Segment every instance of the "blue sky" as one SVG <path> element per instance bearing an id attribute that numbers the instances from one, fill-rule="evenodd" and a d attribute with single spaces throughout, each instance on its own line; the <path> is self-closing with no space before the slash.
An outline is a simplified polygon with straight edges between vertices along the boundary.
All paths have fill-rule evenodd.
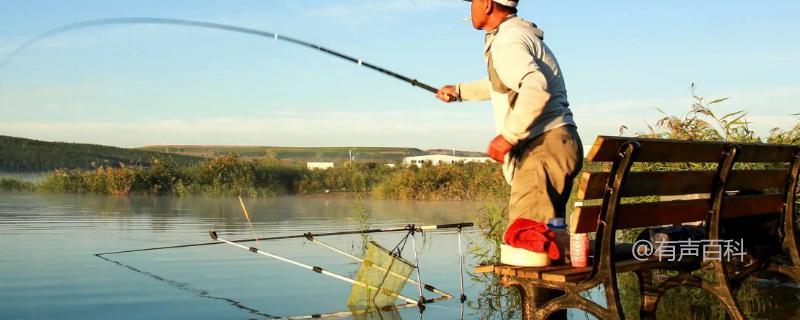
<path id="1" fill-rule="evenodd" d="M 453 148 L 482 151 L 495 133 L 489 103 L 443 104 L 424 91 L 369 70 L 305 48 L 243 35 L 173 26 L 129 25 L 83 29 L 52 37 L 23 52 L 0 72 L 0 134 L 47 140 L 86 142 L 131 147 L 152 144 L 210 144 L 327 146 L 405 146 L 427 148 Z M 690 102 L 689 85 L 696 82 L 700 96 L 732 98 L 718 107 L 720 112 L 747 110 L 756 132 L 765 136 L 772 127 L 790 127 L 799 120 L 793 113 L 800 112 L 800 47 L 798 43 L 800 2 L 792 1 L 521 1 L 520 16 L 538 23 L 564 70 L 573 111 L 585 144 L 599 134 L 617 134 L 621 124 L 630 128 L 628 134 L 643 131 L 661 117 L 656 107 L 671 113 L 685 113 Z M 458 0 L 401 0 L 355 1 L 348 0 L 114 1 L 0 1 L 0 58 L 30 38 L 54 27 L 83 20 L 130 16 L 191 19 L 238 25 L 280 33 L 321 44 L 437 86 L 484 77 L 483 34 L 462 19 L 468 16 L 468 3 Z"/>

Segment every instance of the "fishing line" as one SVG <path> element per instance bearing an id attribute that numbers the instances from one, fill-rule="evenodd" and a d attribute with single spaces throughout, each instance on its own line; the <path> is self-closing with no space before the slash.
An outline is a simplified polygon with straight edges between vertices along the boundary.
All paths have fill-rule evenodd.
<path id="1" fill-rule="evenodd" d="M 195 27 L 219 30 L 247 34 L 276 40 L 280 40 L 320 51 L 357 64 L 410 84 L 435 94 L 437 89 L 427 84 L 406 76 L 331 49 L 298 39 L 266 31 L 224 24 L 208 22 L 189 20 L 166 18 L 136 17 L 125 17 L 123 18 L 116 18 L 92 20 L 65 25 L 46 32 L 24 43 L 9 54 L 0 64 L 0 71 L 18 54 L 42 40 L 68 31 L 97 26 L 129 24 L 154 24 L 175 25 Z"/>

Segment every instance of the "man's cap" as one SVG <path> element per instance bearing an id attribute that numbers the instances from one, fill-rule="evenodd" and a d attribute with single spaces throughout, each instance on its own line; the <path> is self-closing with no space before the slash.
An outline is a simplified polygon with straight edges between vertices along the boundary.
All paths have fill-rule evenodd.
<path id="1" fill-rule="evenodd" d="M 494 2 L 510 7 L 517 7 L 519 0 L 493 0 Z M 472 2 L 472 0 L 463 0 L 465 1 Z"/>

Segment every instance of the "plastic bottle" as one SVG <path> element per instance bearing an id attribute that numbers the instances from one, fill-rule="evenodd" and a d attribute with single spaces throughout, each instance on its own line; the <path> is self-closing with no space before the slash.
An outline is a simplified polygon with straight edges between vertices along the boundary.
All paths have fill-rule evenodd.
<path id="1" fill-rule="evenodd" d="M 588 259 L 589 243 L 588 234 L 584 233 L 577 234 L 570 234 L 570 259 L 572 267 L 588 267 Z"/>
<path id="2" fill-rule="evenodd" d="M 554 232 L 555 240 L 557 246 L 561 255 L 559 259 L 553 262 L 560 263 L 564 263 L 568 262 L 570 236 L 567 230 L 564 218 L 551 218 L 548 222 L 548 228 Z"/>

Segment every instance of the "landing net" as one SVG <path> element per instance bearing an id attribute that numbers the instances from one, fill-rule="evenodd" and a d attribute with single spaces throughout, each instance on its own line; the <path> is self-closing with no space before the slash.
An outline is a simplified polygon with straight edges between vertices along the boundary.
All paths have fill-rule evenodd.
<path id="1" fill-rule="evenodd" d="M 393 306 L 411 274 L 416 267 L 410 263 L 374 242 L 369 241 L 364 259 L 356 276 L 355 280 L 367 285 L 353 285 L 348 301 L 348 306 L 359 309 L 380 308 Z"/>

